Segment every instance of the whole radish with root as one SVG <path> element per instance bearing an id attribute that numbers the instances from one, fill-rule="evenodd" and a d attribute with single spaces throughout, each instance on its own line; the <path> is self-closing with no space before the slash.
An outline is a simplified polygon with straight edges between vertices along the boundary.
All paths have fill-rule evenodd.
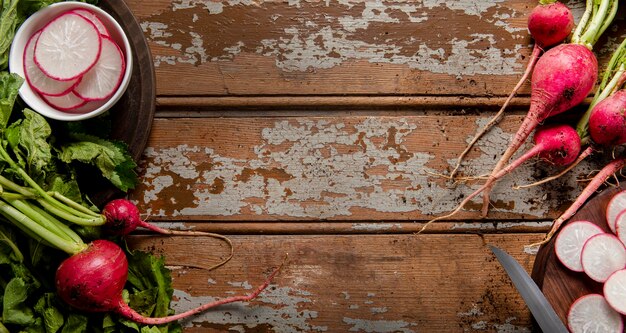
<path id="1" fill-rule="evenodd" d="M 250 301 L 256 297 L 267 288 L 282 266 L 275 269 L 264 282 L 251 293 L 247 295 L 229 297 L 202 305 L 182 313 L 159 318 L 145 317 L 134 310 L 122 299 L 122 293 L 128 274 L 128 264 L 126 256 L 120 247 L 115 243 L 105 240 L 95 240 L 85 249 L 64 260 L 58 268 L 56 274 L 56 284 L 57 292 L 62 300 L 73 307 L 86 312 L 114 312 L 137 323 L 149 325 L 160 325 L 179 320 L 227 303 Z"/>
<path id="2" fill-rule="evenodd" d="M 495 182 L 495 176 L 521 146 L 536 127 L 548 118 L 562 113 L 581 103 L 591 91 L 597 79 L 598 73 L 597 59 L 591 50 L 593 46 L 612 21 L 617 11 L 618 0 L 602 0 L 597 7 L 593 0 L 588 0 L 586 10 L 572 38 L 571 43 L 559 45 L 549 50 L 538 60 L 532 75 L 530 108 L 525 118 L 503 154 L 492 171 L 486 183 L 486 187 L 483 193 L 483 204 L 481 215 L 487 216 L 490 200 L 490 192 Z"/>
<path id="3" fill-rule="evenodd" d="M 465 157 L 469 152 L 476 142 L 496 124 L 500 121 L 505 110 L 518 91 L 527 80 L 542 52 L 547 48 L 563 42 L 571 33 L 574 27 L 574 19 L 571 10 L 564 4 L 555 0 L 542 0 L 531 12 L 528 18 L 527 25 L 530 35 L 535 41 L 531 55 L 524 73 L 505 101 L 498 112 L 490 120 L 486 125 L 481 128 L 458 158 L 455 166 L 449 177 L 454 178 L 456 173 Z"/>
<path id="4" fill-rule="evenodd" d="M 569 165 L 577 159 L 581 149 L 580 139 L 577 132 L 573 127 L 563 124 L 554 124 L 552 125 L 545 125 L 538 128 L 534 136 L 535 145 L 521 156 L 499 171 L 493 178 L 494 182 L 502 178 L 531 158 L 536 156 L 553 164 L 559 166 Z M 426 229 L 430 223 L 447 218 L 451 217 L 456 214 L 468 203 L 475 197 L 485 190 L 489 184 L 486 184 L 481 187 L 469 195 L 449 214 L 432 219 L 423 226 L 420 232 Z"/>

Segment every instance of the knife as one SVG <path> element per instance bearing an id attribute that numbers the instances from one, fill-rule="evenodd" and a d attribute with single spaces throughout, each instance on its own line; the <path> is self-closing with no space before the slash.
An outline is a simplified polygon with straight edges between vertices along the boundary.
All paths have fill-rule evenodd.
<path id="1" fill-rule="evenodd" d="M 517 261 L 506 252 L 494 246 L 488 245 L 507 273 L 510 278 L 527 305 L 536 321 L 543 332 L 550 333 L 567 333 L 569 332 L 549 302 L 534 281 Z"/>

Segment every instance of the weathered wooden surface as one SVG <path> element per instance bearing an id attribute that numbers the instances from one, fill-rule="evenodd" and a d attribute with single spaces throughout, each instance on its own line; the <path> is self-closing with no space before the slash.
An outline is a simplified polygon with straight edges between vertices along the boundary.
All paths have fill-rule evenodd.
<path id="1" fill-rule="evenodd" d="M 530 332 L 531 322 L 527 308 L 485 245 L 497 244 L 509 252 L 530 272 L 535 254 L 523 246 L 539 240 L 555 218 L 581 190 L 582 182 L 597 166 L 597 161 L 586 161 L 571 174 L 548 185 L 522 190 L 512 189 L 555 172 L 549 165 L 530 162 L 499 184 L 493 191 L 494 208 L 484 221 L 476 211 L 480 199 L 452 220 L 434 223 L 425 234 L 416 235 L 427 220 L 451 210 L 460 199 L 481 184 L 477 180 L 453 184 L 443 179 L 474 132 L 491 117 L 524 71 L 531 44 L 524 22 L 537 1 L 521 0 L 474 1 L 304 0 L 271 1 L 251 0 L 126 0 L 142 27 L 152 53 L 157 75 L 157 110 L 148 145 L 139 164 L 143 184 L 131 194 L 147 218 L 163 226 L 220 232 L 231 236 L 237 249 L 233 261 L 212 272 L 182 266 L 217 262 L 228 250 L 215 240 L 137 236 L 130 244 L 166 255 L 174 273 L 178 311 L 210 299 L 249 292 L 289 253 L 288 262 L 269 290 L 249 304 L 225 306 L 184 322 L 187 332 Z M 529 103 L 527 83 L 502 123 L 480 141 L 461 170 L 463 175 L 476 176 L 489 172 Z M 595 48 L 601 65 L 626 34 L 623 7 L 616 22 L 619 28 L 611 29 Z M 570 0 L 576 21 L 583 12 L 584 2 Z"/>
<path id="2" fill-rule="evenodd" d="M 268 291 L 256 300 L 245 305 L 234 305 L 217 309 L 183 322 L 187 332 L 237 331 L 292 332 L 525 332 L 531 324 L 529 314 L 499 264 L 486 245 L 490 244 L 500 246 L 518 258 L 524 267 L 530 270 L 535 255 L 523 252 L 523 245 L 539 240 L 538 234 L 520 234 L 514 240 L 504 235 L 428 235 L 326 236 L 236 236 L 232 238 L 237 250 L 234 259 L 223 268 L 210 272 L 178 266 L 215 263 L 229 251 L 219 243 L 212 240 L 200 243 L 197 238 L 136 237 L 132 246 L 147 249 L 157 248 L 167 255 L 167 264 L 176 266 L 173 273 L 176 295 L 175 307 L 181 311 L 215 298 L 248 293 L 263 281 L 267 273 L 281 262 L 285 253 L 289 254 L 286 264 Z"/>

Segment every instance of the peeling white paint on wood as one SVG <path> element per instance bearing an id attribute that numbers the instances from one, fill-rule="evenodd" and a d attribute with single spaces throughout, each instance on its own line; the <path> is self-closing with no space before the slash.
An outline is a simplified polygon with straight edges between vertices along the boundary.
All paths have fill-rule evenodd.
<path id="1" fill-rule="evenodd" d="M 417 328 L 418 324 L 408 322 L 401 320 L 380 320 L 360 319 L 345 317 L 343 319 L 344 323 L 351 326 L 349 331 L 354 332 L 381 333 L 392 333 L 396 332 L 409 333 L 414 333 L 417 332 L 411 328 Z"/>
<path id="2" fill-rule="evenodd" d="M 365 41 L 356 33 L 367 29 L 371 24 L 378 23 L 392 24 L 417 23 L 429 20 L 429 10 L 442 6 L 465 15 L 481 17 L 505 0 L 491 1 L 471 1 L 467 0 L 451 1 L 434 0 L 412 3 L 376 0 L 364 1 L 341 1 L 331 6 L 345 6 L 349 9 L 358 4 L 366 7 L 357 15 L 351 15 L 317 17 L 313 12 L 310 18 L 295 18 L 289 26 L 276 27 L 284 33 L 278 38 L 261 39 L 247 45 L 241 41 L 223 49 L 222 54 L 210 57 L 198 46 L 205 43 L 194 35 L 194 23 L 201 24 L 203 20 L 210 20 L 212 15 L 222 14 L 226 6 L 267 6 L 275 2 L 251 1 L 202 1 L 182 0 L 172 4 L 172 11 L 191 10 L 199 6 L 207 10 L 206 16 L 194 16 L 188 31 L 190 46 L 178 51 L 179 55 L 155 55 L 155 65 L 183 63 L 202 64 L 208 61 L 231 61 L 245 48 L 247 52 L 275 58 L 276 66 L 285 72 L 298 72 L 336 67 L 347 61 L 363 60 L 375 63 L 403 64 L 415 69 L 458 76 L 479 74 L 502 75 L 516 74 L 524 70 L 517 53 L 528 45 L 517 44 L 511 49 L 501 49 L 497 43 L 500 38 L 488 33 L 470 35 L 468 39 L 454 39 L 442 42 L 452 48 L 448 55 L 441 47 L 429 45 L 443 43 L 435 38 L 431 41 L 419 41 L 410 36 L 392 38 L 381 35 L 377 42 Z M 163 23 L 143 21 L 142 26 L 151 42 L 165 46 L 170 45 L 172 32 L 166 33 L 167 25 Z M 495 27 L 503 27 L 505 31 L 520 37 L 527 35 L 525 28 L 513 28 L 509 22 L 517 13 L 501 13 L 497 11 L 488 19 L 493 21 Z M 412 50 L 417 46 L 419 52 L 402 52 L 408 40 L 413 40 Z M 293 1 L 288 4 L 299 8 L 300 1 Z M 203 36 L 204 40 L 216 36 Z"/>
<path id="3" fill-rule="evenodd" d="M 257 157 L 250 159 L 241 159 L 218 154 L 210 147 L 182 145 L 165 148 L 148 147 L 145 152 L 146 162 L 142 181 L 146 187 L 142 198 L 137 199 L 149 216 L 162 216 L 163 212 L 152 211 L 151 202 L 162 196 L 161 192 L 179 184 L 174 178 L 189 179 L 192 183 L 175 190 L 189 192 L 194 199 L 193 205 L 178 208 L 169 213 L 174 216 L 232 216 L 244 213 L 271 216 L 287 216 L 301 218 L 333 218 L 352 215 L 355 208 L 387 213 L 402 213 L 419 212 L 430 215 L 447 213 L 456 207 L 458 201 L 450 199 L 469 194 L 481 184 L 448 187 L 436 184 L 432 175 L 441 172 L 426 165 L 435 157 L 429 153 L 411 151 L 405 144 L 407 136 L 418 135 L 419 126 L 408 119 L 393 119 L 370 117 L 349 126 L 324 120 L 308 120 L 276 121 L 272 127 L 262 129 L 262 143 L 250 148 Z M 494 188 L 492 199 L 507 202 L 506 211 L 540 217 L 546 214 L 558 200 L 545 200 L 548 194 L 563 199 L 573 200 L 579 192 L 576 176 L 590 171 L 593 166 L 583 163 L 570 175 L 564 177 L 557 188 L 539 186 L 522 190 L 514 190 L 512 185 L 529 183 L 533 178 L 534 167 L 527 164 L 505 178 Z M 479 156 L 467 161 L 462 171 L 469 175 L 487 174 L 494 162 L 493 156 L 498 156 L 507 144 L 511 134 L 502 132 L 501 128 L 493 128 L 478 145 L 483 153 Z M 224 184 L 219 194 L 206 189 L 217 180 Z M 249 170 L 279 170 L 282 176 L 276 177 Z M 388 228 L 390 225 L 355 224 L 354 228 Z M 574 190 L 561 193 L 560 186 L 568 186 Z M 209 169 L 203 169 L 199 162 L 214 165 Z M 403 186 L 386 186 L 400 180 Z M 451 159 L 448 163 L 452 166 L 457 160 Z M 487 119 L 480 118 L 479 125 Z"/>

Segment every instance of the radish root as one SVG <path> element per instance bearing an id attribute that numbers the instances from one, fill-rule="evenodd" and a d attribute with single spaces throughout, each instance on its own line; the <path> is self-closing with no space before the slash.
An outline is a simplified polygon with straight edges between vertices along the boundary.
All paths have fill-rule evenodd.
<path id="1" fill-rule="evenodd" d="M 587 147 L 579 156 L 576 161 L 567 167 L 562 171 L 556 175 L 542 179 L 542 180 L 529 184 L 521 185 L 512 187 L 515 189 L 521 189 L 528 188 L 544 184 L 551 181 L 559 178 L 564 175 L 576 166 L 595 151 L 592 147 Z"/>

